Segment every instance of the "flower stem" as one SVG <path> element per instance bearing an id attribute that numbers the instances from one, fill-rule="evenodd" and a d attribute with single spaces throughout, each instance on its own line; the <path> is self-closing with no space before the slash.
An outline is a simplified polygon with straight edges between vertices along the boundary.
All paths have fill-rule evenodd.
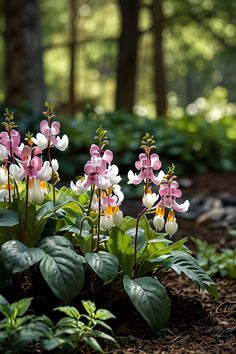
<path id="1" fill-rule="evenodd" d="M 134 242 L 134 262 L 132 270 L 133 270 L 133 275 L 134 279 L 136 277 L 137 269 L 137 247 L 138 235 L 139 223 L 142 216 L 146 213 L 147 209 L 148 208 L 144 208 L 139 214 L 136 221 L 136 226 Z"/>
<path id="2" fill-rule="evenodd" d="M 24 241 L 27 245 L 28 243 L 28 231 L 27 233 L 28 225 L 28 208 L 29 192 L 29 176 L 27 176 L 26 181 L 26 187 L 25 204 L 25 219 L 23 225 L 25 225 L 24 228 L 25 226 L 24 233 Z"/>
<path id="3" fill-rule="evenodd" d="M 101 190 L 99 187 L 98 192 L 98 216 L 97 231 L 97 251 L 99 247 L 100 237 L 100 228 L 101 212 Z"/>

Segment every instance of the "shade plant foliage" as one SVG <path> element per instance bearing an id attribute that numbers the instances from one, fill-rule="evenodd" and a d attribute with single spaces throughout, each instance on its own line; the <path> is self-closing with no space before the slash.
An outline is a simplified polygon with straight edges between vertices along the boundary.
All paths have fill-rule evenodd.
<path id="1" fill-rule="evenodd" d="M 187 237 L 175 241 L 174 235 L 178 228 L 175 214 L 187 211 L 189 207 L 189 201 L 181 202 L 182 192 L 179 187 L 175 173 L 175 166 L 171 165 L 166 173 L 162 169 L 162 163 L 157 153 L 154 137 L 146 133 L 141 142 L 141 152 L 135 164 L 136 173 L 131 169 L 128 174 L 128 183 L 135 186 L 143 184 L 143 194 L 140 213 L 136 217 L 124 216 L 121 210 L 124 195 L 120 185 L 121 179 L 118 168 L 113 162 L 113 152 L 107 148 L 108 143 L 107 132 L 101 127 L 96 130 L 96 143 L 91 145 L 89 158 L 84 167 L 84 176 L 70 183 L 70 187 L 55 187 L 59 181 L 59 163 L 53 156 L 54 149 L 64 151 L 68 145 L 68 137 L 64 135 L 60 137 L 60 123 L 56 121 L 53 107 L 47 103 L 45 117 L 40 124 L 40 132 L 35 135 L 27 133 L 23 143 L 11 113 L 6 110 L 4 124 L 5 131 L 0 134 L 0 157 L 3 162 L 0 172 L 0 196 L 1 200 L 0 219 L 0 240 L 1 246 L 0 259 L 1 275 L 1 288 L 12 283 L 12 274 L 27 275 L 33 284 L 34 275 L 40 273 L 49 290 L 60 300 L 68 303 L 86 294 L 96 302 L 105 306 L 109 306 L 123 298 L 132 303 L 134 307 L 154 331 L 163 326 L 169 319 L 171 311 L 170 299 L 166 290 L 162 283 L 162 276 L 172 270 L 191 279 L 197 287 L 203 289 L 216 296 L 218 292 L 213 281 L 199 265 L 186 246 Z"/>

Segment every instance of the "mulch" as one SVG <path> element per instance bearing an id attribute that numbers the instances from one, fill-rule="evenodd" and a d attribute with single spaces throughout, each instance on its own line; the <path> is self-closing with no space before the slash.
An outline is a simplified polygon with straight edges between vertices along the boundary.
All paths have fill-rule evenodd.
<path id="1" fill-rule="evenodd" d="M 108 348 L 106 352 L 110 354 L 126 353 L 143 354 L 164 354 L 168 353 L 183 354 L 200 354 L 207 353 L 211 354 L 230 353 L 236 353 L 236 281 L 225 279 L 215 279 L 219 292 L 219 297 L 216 299 L 204 292 L 197 289 L 192 282 L 185 278 L 180 277 L 173 273 L 169 273 L 163 281 L 169 293 L 172 304 L 172 311 L 170 319 L 166 326 L 156 332 L 151 331 L 134 309 L 132 316 L 115 329 L 116 338 L 120 345 L 120 349 Z M 189 176 L 190 183 L 190 187 L 184 189 L 184 195 L 188 197 L 201 195 L 206 198 L 210 196 L 217 197 L 225 196 L 232 197 L 236 197 L 236 175 L 232 174 L 213 174 Z M 229 236 L 227 228 L 223 227 L 215 228 L 206 223 L 202 224 L 198 224 L 196 220 L 183 220 L 181 222 L 181 232 L 185 235 L 196 236 L 220 249 L 236 247 L 236 240 Z M 130 200 L 126 206 L 130 210 L 135 210 L 135 204 Z"/>

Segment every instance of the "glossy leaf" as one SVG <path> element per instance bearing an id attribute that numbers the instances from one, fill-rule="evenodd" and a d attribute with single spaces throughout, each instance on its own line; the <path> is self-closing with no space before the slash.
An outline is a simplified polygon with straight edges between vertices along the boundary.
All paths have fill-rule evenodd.
<path id="1" fill-rule="evenodd" d="M 13 273 L 21 272 L 27 269 L 31 266 L 37 263 L 41 260 L 44 255 L 43 249 L 35 248 L 29 248 L 22 243 L 16 240 L 10 240 L 3 244 L 1 250 L 1 259 L 5 267 Z"/>
<path id="2" fill-rule="evenodd" d="M 102 279 L 105 285 L 111 282 L 116 276 L 118 272 L 118 259 L 112 254 L 107 252 L 101 251 L 97 252 L 99 253 L 86 253 L 85 255 L 85 259 L 94 272 L 98 275 L 98 277 Z"/>
<path id="3" fill-rule="evenodd" d="M 11 227 L 16 226 L 19 222 L 19 217 L 17 213 L 17 212 L 7 209 L 0 209 L 0 227 Z"/>
<path id="4" fill-rule="evenodd" d="M 58 236 L 54 236 L 42 240 L 39 245 L 42 250 L 44 250 L 45 254 L 40 263 L 40 270 L 45 280 L 52 291 L 58 298 L 64 301 L 69 301 L 79 294 L 84 284 L 84 272 L 82 262 L 83 257 L 79 256 L 73 249 L 73 246 L 68 239 Z"/>
<path id="5" fill-rule="evenodd" d="M 125 233 L 125 232 L 118 228 L 113 228 L 109 239 L 107 243 L 107 247 L 109 252 L 116 256 L 119 262 L 119 264 L 123 272 L 128 275 L 131 276 L 131 272 L 133 264 L 134 249 L 132 246 L 132 240 L 131 236 Z"/>
<path id="6" fill-rule="evenodd" d="M 199 265 L 197 261 L 190 255 L 186 253 L 182 252 L 174 251 L 176 252 L 172 252 L 172 256 L 163 262 L 165 266 L 174 270 L 178 275 L 184 274 L 194 282 L 198 288 L 206 289 L 212 296 L 217 296 L 218 291 L 216 286 L 212 279 L 208 275 Z"/>
<path id="7" fill-rule="evenodd" d="M 169 318 L 170 314 L 170 301 L 165 288 L 158 280 L 150 277 L 146 277 L 138 278 L 132 280 L 126 275 L 123 280 L 124 288 L 134 306 L 141 315 L 147 322 L 154 331 L 160 328 L 165 325 Z"/>

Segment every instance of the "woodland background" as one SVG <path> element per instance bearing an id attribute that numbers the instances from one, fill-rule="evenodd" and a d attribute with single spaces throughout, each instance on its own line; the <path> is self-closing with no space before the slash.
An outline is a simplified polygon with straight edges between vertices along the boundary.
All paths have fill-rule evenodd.
<path id="1" fill-rule="evenodd" d="M 236 167 L 235 155 L 236 123 L 235 89 L 236 77 L 236 2 L 228 0 L 32 0 L 0 0 L 0 101 L 3 110 L 6 106 L 15 111 L 24 129 L 30 128 L 42 110 L 46 99 L 54 104 L 58 112 L 65 117 L 65 131 L 70 134 L 73 156 L 82 147 L 91 143 L 95 127 L 105 117 L 105 128 L 113 128 L 116 142 L 113 147 L 119 152 L 137 149 L 137 139 L 148 129 L 147 122 L 152 133 L 158 132 L 168 158 L 176 160 L 181 155 L 182 170 L 191 170 L 193 158 L 195 162 L 195 169 L 201 171 L 206 169 L 234 171 Z M 135 158 L 129 155 L 122 163 L 127 165 Z M 78 171 L 67 166 L 68 173 Z M 213 151 L 218 160 L 211 160 Z"/>

